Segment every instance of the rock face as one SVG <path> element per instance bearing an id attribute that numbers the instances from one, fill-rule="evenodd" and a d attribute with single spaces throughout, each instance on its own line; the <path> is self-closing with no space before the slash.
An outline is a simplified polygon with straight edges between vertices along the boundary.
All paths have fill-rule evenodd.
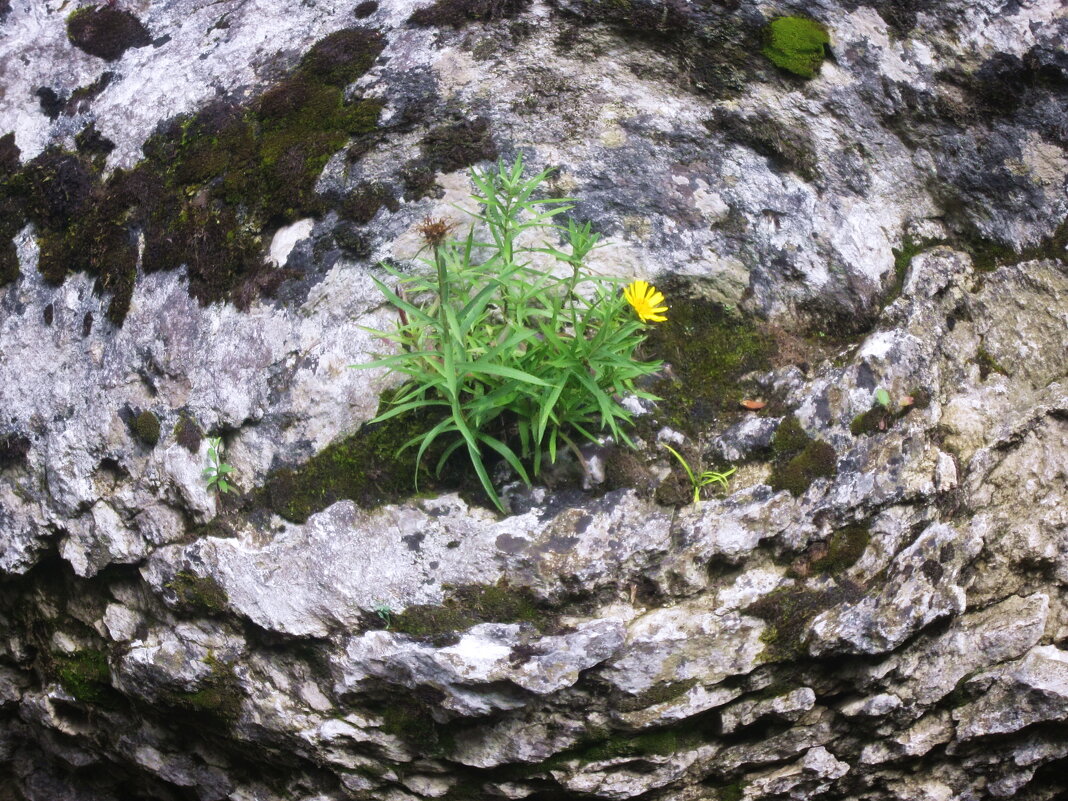
<path id="1" fill-rule="evenodd" d="M 52 800 L 435 799 L 1055 799 L 1067 793 L 1068 730 L 1068 266 L 1068 16 L 1060 0 L 786 4 L 549 0 L 78 4 L 0 1 L 0 798 Z M 605 237 L 592 266 L 668 287 L 669 323 L 686 346 L 770 342 L 771 358 L 743 375 L 686 363 L 687 346 L 663 349 L 678 378 L 639 420 L 637 453 L 600 448 L 586 455 L 599 485 L 583 491 L 561 471 L 533 490 L 505 487 L 512 514 L 496 515 L 466 491 L 410 492 L 410 467 L 394 476 L 392 429 L 367 427 L 393 377 L 349 368 L 383 347 L 369 331 L 393 324 L 374 282 L 381 259 L 412 269 L 421 247 L 417 223 L 470 208 L 467 168 L 520 154 Z M 805 51 L 806 79 L 764 56 L 770 19 L 801 15 L 826 50 Z M 738 465 L 730 487 L 695 505 L 661 439 L 702 462 Z M 205 486 L 209 434 L 223 437 L 240 493 L 216 498 Z M 733 387 L 726 404 L 670 406 L 707 385 Z M 724 307 L 731 306 L 731 335 L 698 341 Z M 760 397 L 761 411 L 736 411 L 739 399 Z"/>

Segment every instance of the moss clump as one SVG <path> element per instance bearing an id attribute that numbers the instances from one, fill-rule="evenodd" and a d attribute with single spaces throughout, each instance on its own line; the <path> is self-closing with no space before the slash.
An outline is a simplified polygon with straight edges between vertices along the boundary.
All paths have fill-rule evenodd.
<path id="1" fill-rule="evenodd" d="M 864 596 L 863 587 L 845 579 L 832 588 L 816 590 L 797 585 L 780 588 L 763 597 L 743 610 L 744 614 L 760 618 L 768 624 L 761 638 L 765 645 L 764 658 L 768 661 L 788 661 L 795 660 L 806 655 L 802 639 L 808 625 L 818 614 L 836 605 L 856 601 Z"/>
<path id="2" fill-rule="evenodd" d="M 81 702 L 109 707 L 116 699 L 116 694 L 110 683 L 110 670 L 105 652 L 97 650 L 84 650 L 68 655 L 54 655 L 54 665 L 57 679 L 61 685 L 72 697 Z"/>
<path id="3" fill-rule="evenodd" d="M 227 609 L 228 597 L 225 591 L 213 578 L 200 576 L 188 570 L 178 572 L 170 582 L 164 586 L 174 592 L 179 604 L 199 614 L 207 615 L 216 614 Z"/>
<path id="4" fill-rule="evenodd" d="M 199 452 L 200 445 L 203 439 L 203 432 L 196 420 L 183 412 L 174 426 L 173 434 L 176 442 L 191 453 L 195 454 Z"/>
<path id="5" fill-rule="evenodd" d="M 463 631 L 479 623 L 489 622 L 502 623 L 515 623 L 528 622 L 541 629 L 548 624 L 547 615 L 529 589 L 521 587 L 512 588 L 503 582 L 496 585 L 477 585 L 449 588 L 447 597 L 442 605 L 415 605 L 392 617 L 390 630 L 417 636 L 433 636 Z"/>
<path id="6" fill-rule="evenodd" d="M 730 312 L 721 305 L 695 296 L 681 282 L 667 281 L 663 287 L 669 306 L 667 321 L 651 329 L 643 357 L 663 359 L 671 365 L 675 378 L 659 380 L 652 391 L 662 399 L 658 406 L 662 421 L 677 429 L 692 433 L 707 428 L 710 423 L 740 414 L 738 403 L 745 395 L 741 379 L 748 372 L 770 369 L 770 358 L 774 348 L 772 340 L 751 321 Z"/>
<path id="7" fill-rule="evenodd" d="M 829 444 L 810 438 L 801 427 L 795 415 L 789 415 L 779 426 L 772 441 L 773 462 L 769 485 L 776 491 L 785 489 L 795 496 L 803 494 L 815 479 L 822 477 L 833 477 L 837 471 L 837 458 L 835 450 Z"/>
<path id="8" fill-rule="evenodd" d="M 118 60 L 128 48 L 151 45 L 151 35 L 137 17 L 127 11 L 105 5 L 83 7 L 73 12 L 67 19 L 67 35 L 70 42 L 75 46 L 90 54 L 109 61 Z"/>
<path id="9" fill-rule="evenodd" d="M 144 410 L 134 418 L 131 425 L 133 431 L 136 436 L 142 443 L 151 448 L 155 446 L 159 441 L 161 429 L 158 417 L 150 411 Z"/>
<path id="10" fill-rule="evenodd" d="M 430 27 L 444 27 L 461 28 L 471 22 L 488 22 L 517 16 L 530 6 L 532 0 L 439 0 L 435 3 L 415 11 L 407 22 L 413 26 Z"/>
<path id="11" fill-rule="evenodd" d="M 765 30 L 765 43 L 762 53 L 778 67 L 796 75 L 806 78 L 814 78 L 825 56 L 825 48 L 830 42 L 829 34 L 824 26 L 814 20 L 803 17 L 790 16 L 773 19 Z"/>
<path id="12" fill-rule="evenodd" d="M 829 540 L 826 554 L 811 563 L 811 569 L 830 575 L 839 574 L 856 563 L 864 553 L 870 541 L 871 536 L 869 527 L 858 524 L 853 524 L 840 529 L 834 532 Z"/>

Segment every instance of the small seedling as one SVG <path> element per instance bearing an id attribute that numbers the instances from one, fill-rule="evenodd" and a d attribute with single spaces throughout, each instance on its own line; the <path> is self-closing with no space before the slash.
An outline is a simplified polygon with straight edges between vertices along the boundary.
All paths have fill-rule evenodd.
<path id="1" fill-rule="evenodd" d="M 891 398 L 889 393 L 886 389 L 880 388 L 875 392 L 875 399 L 877 403 L 885 409 L 889 410 L 891 402 Z"/>
<path id="2" fill-rule="evenodd" d="M 221 461 L 222 437 L 213 437 L 208 439 L 209 443 L 208 453 L 209 465 L 203 472 L 202 476 L 207 482 L 207 488 L 209 492 L 213 490 L 223 493 L 235 492 L 234 486 L 228 478 L 233 472 L 233 467 Z"/>
<path id="3" fill-rule="evenodd" d="M 382 621 L 386 630 L 390 629 L 392 621 L 392 617 L 393 613 L 391 607 L 386 603 L 378 601 L 373 608 L 373 611 Z"/>
<path id="4" fill-rule="evenodd" d="M 687 474 L 694 490 L 693 503 L 699 505 L 700 497 L 700 492 L 702 488 L 714 483 L 718 484 L 725 490 L 729 489 L 728 478 L 738 469 L 734 467 L 725 472 L 713 471 L 706 471 L 696 474 L 678 451 L 664 443 L 665 448 L 673 454 L 683 467 Z"/>

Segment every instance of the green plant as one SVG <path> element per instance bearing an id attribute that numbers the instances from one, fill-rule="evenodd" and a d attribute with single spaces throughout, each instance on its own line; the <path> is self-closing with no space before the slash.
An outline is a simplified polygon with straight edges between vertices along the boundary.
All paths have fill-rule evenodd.
<path id="1" fill-rule="evenodd" d="M 880 388 L 875 392 L 875 399 L 876 403 L 885 409 L 890 410 L 891 400 L 889 393 L 886 389 Z"/>
<path id="2" fill-rule="evenodd" d="M 202 477 L 207 480 L 207 487 L 208 491 L 216 490 L 222 493 L 226 493 L 235 491 L 229 478 L 233 472 L 233 466 L 221 461 L 222 437 L 212 437 L 208 439 L 209 445 L 208 452 L 209 466 L 202 472 Z"/>
<path id="3" fill-rule="evenodd" d="M 713 484 L 718 484 L 725 490 L 729 489 L 728 478 L 737 471 L 735 466 L 724 472 L 706 471 L 696 474 L 681 454 L 673 448 L 665 443 L 664 447 L 675 456 L 684 469 L 694 490 L 693 503 L 698 504 L 700 500 L 700 492 L 703 487 Z"/>
<path id="4" fill-rule="evenodd" d="M 393 612 L 390 606 L 384 602 L 379 601 L 375 603 L 372 611 L 380 618 L 386 630 L 390 629 L 392 622 Z"/>
<path id="5" fill-rule="evenodd" d="M 775 18 L 768 25 L 765 32 L 766 42 L 762 51 L 775 65 L 792 73 L 807 78 L 814 77 L 825 56 L 825 46 L 829 44 L 830 40 L 827 30 L 817 21 L 804 17 L 789 16 Z"/>
<path id="6" fill-rule="evenodd" d="M 417 466 L 433 443 L 441 437 L 452 439 L 437 461 L 437 473 L 458 449 L 465 449 L 487 495 L 503 511 L 482 456 L 483 446 L 503 458 L 528 486 L 531 480 L 525 462 L 537 476 L 545 458 L 554 463 L 560 445 L 570 448 L 583 463 L 573 437 L 597 441 L 600 432 L 608 432 L 619 442 L 633 445 L 622 427 L 632 418 L 619 401 L 624 394 L 656 399 L 634 383 L 657 370 L 661 364 L 637 360 L 634 352 L 645 339 L 644 320 L 664 317 L 663 295 L 636 281 L 625 298 L 619 279 L 592 274 L 584 261 L 599 239 L 588 224 L 554 225 L 553 218 L 572 208 L 568 199 L 534 197 L 549 171 L 524 180 L 521 156 L 510 165 L 501 162 L 493 169 L 470 172 L 481 212 L 472 215 L 487 236 L 477 240 L 474 223 L 461 241 L 449 238 L 455 224 L 427 218 L 420 229 L 434 257 L 422 261 L 433 272 L 408 274 L 382 264 L 399 283 L 397 290 L 376 279 L 377 286 L 399 314 L 393 331 L 373 331 L 399 348 L 397 353 L 354 368 L 387 367 L 409 379 L 377 422 L 418 409 L 435 409 L 443 415 L 439 422 L 400 448 L 417 447 Z M 563 235 L 566 251 L 543 243 L 553 233 Z M 535 266 L 532 259 L 555 262 L 556 271 Z"/>

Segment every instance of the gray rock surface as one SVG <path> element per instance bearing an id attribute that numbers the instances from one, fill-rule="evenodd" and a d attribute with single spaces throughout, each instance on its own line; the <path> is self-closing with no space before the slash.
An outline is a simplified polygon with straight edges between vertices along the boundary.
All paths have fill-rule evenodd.
<path id="1" fill-rule="evenodd" d="M 345 97 L 379 103 L 375 129 L 316 162 L 316 213 L 258 221 L 251 233 L 274 291 L 203 305 L 191 270 L 146 271 L 144 231 L 132 227 L 139 264 L 125 321 L 108 318 L 112 287 L 84 271 L 51 281 L 37 269 L 54 245 L 35 225 L 0 220 L 0 283 L 0 347 L 0 797 L 31 801 L 275 801 L 386 801 L 589 798 L 667 801 L 1053 799 L 1067 794 L 1068 640 L 1068 276 L 1064 235 L 1068 201 L 1068 15 L 1060 0 L 784 4 L 569 0 L 122 2 L 153 38 L 106 63 L 68 40 L 69 2 L 0 1 L 0 136 L 12 132 L 20 163 L 78 148 L 99 179 L 139 165 L 152 135 L 221 98 L 246 109 L 290 78 L 317 41 L 354 26 L 381 36 L 382 51 Z M 283 519 L 274 481 L 360 431 L 396 378 L 350 368 L 383 348 L 369 330 L 393 323 L 374 282 L 382 258 L 412 268 L 421 220 L 470 208 L 466 167 L 520 154 L 535 168 L 555 167 L 550 191 L 576 198 L 575 214 L 605 236 L 591 263 L 608 274 L 657 280 L 681 308 L 683 291 L 736 308 L 778 351 L 744 386 L 770 406 L 748 417 L 719 412 L 688 436 L 652 407 L 653 430 L 711 463 L 737 465 L 729 490 L 678 508 L 657 503 L 673 466 L 642 427 L 646 479 L 617 482 L 607 447 L 593 455 L 611 487 L 508 489 L 513 513 L 498 516 L 463 492 L 425 494 L 374 507 L 341 497 Z M 828 56 L 811 81 L 777 70 L 760 52 L 768 18 L 807 13 L 829 29 Z M 833 452 L 830 469 L 796 492 L 781 488 L 777 435 L 794 425 Z M 185 420 L 223 440 L 240 492 L 236 501 L 206 491 L 207 441 L 181 434 Z M 9 181 L 0 139 L 0 214 L 26 187 Z M 161 425 L 154 447 L 134 432 L 131 419 L 148 410 Z M 88 124 L 115 146 L 98 157 L 85 149 Z M 880 388 L 893 399 L 887 415 L 868 418 Z"/>

